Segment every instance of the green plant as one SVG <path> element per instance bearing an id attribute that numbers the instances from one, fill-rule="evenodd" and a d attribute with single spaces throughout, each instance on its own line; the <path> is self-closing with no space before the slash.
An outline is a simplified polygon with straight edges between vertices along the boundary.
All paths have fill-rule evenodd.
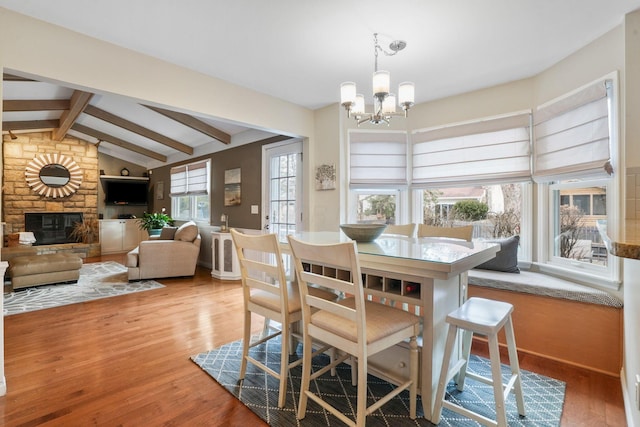
<path id="1" fill-rule="evenodd" d="M 173 220 L 170 216 L 165 213 L 166 209 L 162 207 L 162 211 L 159 213 L 150 213 L 144 212 L 142 217 L 138 219 L 138 224 L 140 229 L 144 230 L 149 231 L 153 229 L 160 229 L 168 225 L 173 225 Z"/>
<path id="2" fill-rule="evenodd" d="M 456 202 L 453 208 L 456 218 L 461 220 L 468 221 L 476 221 L 488 218 L 487 217 L 488 209 L 488 204 L 474 200 L 464 200 Z"/>

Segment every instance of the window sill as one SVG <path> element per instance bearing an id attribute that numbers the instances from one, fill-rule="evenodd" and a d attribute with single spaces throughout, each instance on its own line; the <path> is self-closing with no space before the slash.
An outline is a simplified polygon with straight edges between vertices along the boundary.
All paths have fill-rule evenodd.
<path id="1" fill-rule="evenodd" d="M 531 269 L 547 274 L 569 280 L 582 283 L 589 286 L 600 289 L 610 291 L 619 291 L 621 286 L 621 282 L 616 280 L 593 274 L 550 264 L 532 263 L 531 265 Z"/>

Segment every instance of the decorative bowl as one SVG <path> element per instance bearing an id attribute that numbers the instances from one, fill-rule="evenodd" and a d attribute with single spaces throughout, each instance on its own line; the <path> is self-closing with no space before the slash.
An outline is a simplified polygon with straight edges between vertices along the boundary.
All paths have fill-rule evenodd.
<path id="1" fill-rule="evenodd" d="M 340 227 L 344 234 L 357 242 L 370 242 L 374 240 L 382 234 L 386 227 L 386 224 L 341 224 Z"/>

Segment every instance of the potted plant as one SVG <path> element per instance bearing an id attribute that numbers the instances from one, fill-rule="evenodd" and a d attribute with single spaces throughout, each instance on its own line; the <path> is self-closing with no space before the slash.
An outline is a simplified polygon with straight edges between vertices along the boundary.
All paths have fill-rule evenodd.
<path id="1" fill-rule="evenodd" d="M 96 236 L 98 234 L 97 229 L 97 224 L 95 220 L 84 220 L 81 222 L 74 222 L 73 227 L 69 236 L 69 237 L 77 242 L 89 244 L 93 243 Z"/>
<path id="2" fill-rule="evenodd" d="M 165 213 L 166 209 L 163 207 L 160 213 L 150 213 L 144 212 L 142 217 L 138 219 L 139 228 L 147 231 L 150 236 L 155 236 L 160 235 L 162 228 L 168 225 L 173 225 L 173 220 L 170 216 Z"/>

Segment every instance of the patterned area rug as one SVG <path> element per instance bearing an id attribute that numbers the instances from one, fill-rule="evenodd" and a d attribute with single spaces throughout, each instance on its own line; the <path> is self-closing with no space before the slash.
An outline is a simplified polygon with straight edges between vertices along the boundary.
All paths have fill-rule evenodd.
<path id="1" fill-rule="evenodd" d="M 211 351 L 193 356 L 192 360 L 255 413 L 272 426 L 343 426 L 342 422 L 309 399 L 305 419 L 301 421 L 296 420 L 301 372 L 300 365 L 291 371 L 287 391 L 287 400 L 284 409 L 277 408 L 278 392 L 278 381 L 249 363 L 244 381 L 241 386 L 238 379 L 242 346 L 242 341 L 236 341 Z M 509 426 L 548 427 L 560 425 L 566 383 L 527 371 L 522 371 L 523 392 L 525 397 L 526 417 L 519 417 L 513 393 L 507 399 L 507 417 Z M 344 364 L 338 370 L 337 376 L 332 378 L 329 372 L 316 380 L 313 387 L 321 390 L 323 395 L 332 395 L 333 403 L 343 404 L 343 414 L 353 418 L 352 412 L 355 407 L 355 388 L 351 386 L 350 367 Z M 493 402 L 493 391 L 491 387 L 467 378 L 464 392 L 459 392 L 452 381 L 448 387 L 446 398 L 495 419 L 495 406 Z M 412 420 L 408 417 L 408 392 L 405 391 L 367 418 L 367 426 L 432 426 L 433 424 L 423 418 Z M 280 343 L 275 339 L 255 347 L 250 351 L 253 357 L 266 363 L 275 370 L 279 371 Z M 469 420 L 444 408 L 439 426 L 480 426 L 475 421 Z M 369 375 L 369 405 L 379 396 L 386 394 L 392 386 L 384 381 Z M 473 355 L 468 370 L 490 377 L 490 364 L 488 360 Z M 327 364 L 328 358 L 325 354 L 312 359 L 314 371 Z M 300 345 L 292 358 L 302 358 L 302 349 Z M 503 365 L 503 375 L 508 378 L 509 368 Z M 421 401 L 418 405 L 418 417 L 423 415 Z"/>
<path id="2" fill-rule="evenodd" d="M 4 316 L 10 315 L 98 299 L 164 287 L 164 285 L 152 280 L 129 282 L 127 275 L 127 268 L 116 262 L 110 261 L 108 262 L 88 263 L 81 266 L 79 281 L 75 283 L 48 285 L 21 289 L 11 292 L 4 292 Z"/>

